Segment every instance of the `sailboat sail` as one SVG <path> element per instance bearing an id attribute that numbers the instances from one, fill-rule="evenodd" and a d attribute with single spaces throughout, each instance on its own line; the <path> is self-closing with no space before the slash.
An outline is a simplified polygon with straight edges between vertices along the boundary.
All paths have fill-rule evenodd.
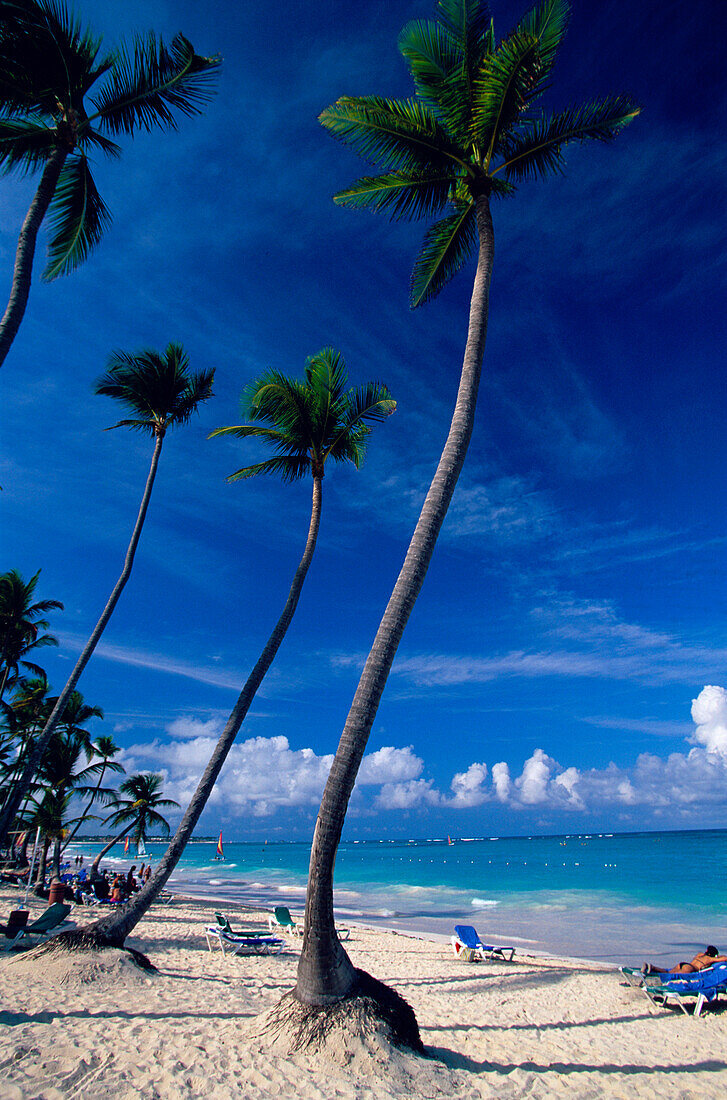
<path id="1" fill-rule="evenodd" d="M 141 857 L 147 855 L 143 838 L 140 838 L 137 843 L 137 856 Z"/>
<path id="2" fill-rule="evenodd" d="M 224 853 L 222 839 L 222 833 L 221 831 L 217 843 L 216 858 L 220 859 L 224 859 Z"/>
<path id="3" fill-rule="evenodd" d="M 125 838 L 124 845 L 124 855 L 128 854 L 130 847 L 130 840 L 128 836 Z"/>

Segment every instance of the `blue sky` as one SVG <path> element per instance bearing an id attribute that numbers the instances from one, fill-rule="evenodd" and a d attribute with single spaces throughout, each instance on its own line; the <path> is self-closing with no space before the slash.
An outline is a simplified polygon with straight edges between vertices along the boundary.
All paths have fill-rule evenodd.
<path id="1" fill-rule="evenodd" d="M 364 659 L 398 569 L 447 430 L 464 344 L 472 268 L 467 268 L 435 302 L 413 313 L 407 305 L 408 280 L 423 228 L 334 207 L 330 195 L 367 169 L 317 124 L 318 113 L 341 94 L 409 95 L 411 85 L 395 39 L 408 19 L 432 14 L 433 2 L 284 4 L 78 1 L 73 8 L 112 44 L 132 31 L 185 32 L 199 52 L 225 57 L 217 95 L 201 118 L 181 123 L 178 132 L 126 140 L 121 160 L 96 164 L 97 183 L 115 219 L 98 250 L 69 278 L 42 284 L 40 253 L 26 318 L 2 372 L 2 567 L 41 573 L 40 595 L 65 602 L 51 624 L 61 643 L 42 660 L 59 690 L 118 575 L 150 460 L 149 441 L 123 431 L 103 432 L 121 416 L 111 401 L 91 393 L 111 351 L 183 342 L 195 369 L 216 368 L 215 396 L 189 425 L 168 436 L 134 574 L 79 688 L 107 714 L 94 732 L 114 733 L 127 768 L 163 770 L 168 793 L 184 803 L 284 600 L 308 529 L 309 487 L 263 480 L 227 485 L 224 477 L 251 458 L 240 442 L 205 438 L 217 426 L 239 422 L 238 393 L 268 366 L 299 374 L 308 355 L 331 343 L 343 352 L 352 382 L 381 378 L 397 397 L 397 414 L 375 430 L 363 471 L 331 470 L 324 481 L 324 512 L 317 552 L 292 628 L 247 720 L 198 832 L 247 837 L 309 837 L 323 783 Z M 349 836 L 423 836 L 727 825 L 727 642 L 724 427 L 726 107 L 719 5 L 577 0 L 548 101 L 553 107 L 625 90 L 643 104 L 643 113 L 614 145 L 574 148 L 563 179 L 522 186 L 513 200 L 494 205 L 496 247 L 489 330 L 476 428 L 464 474 L 380 707 L 347 824 Z M 8 287 L 17 234 L 37 181 L 0 180 L 0 264 Z M 525 10 L 519 3 L 497 0 L 492 11 L 501 36 Z"/>

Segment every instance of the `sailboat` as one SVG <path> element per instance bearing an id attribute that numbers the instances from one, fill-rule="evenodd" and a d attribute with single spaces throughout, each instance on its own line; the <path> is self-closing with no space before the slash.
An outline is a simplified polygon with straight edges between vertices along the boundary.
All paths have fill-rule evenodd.
<path id="1" fill-rule="evenodd" d="M 140 838 L 137 843 L 137 856 L 139 857 L 147 855 L 143 838 Z"/>
<path id="2" fill-rule="evenodd" d="M 216 855 L 212 858 L 216 861 L 224 861 L 225 859 L 223 848 L 222 837 L 222 831 L 220 833 L 217 844 Z"/>
<path id="3" fill-rule="evenodd" d="M 129 851 L 130 847 L 130 840 L 128 835 L 127 835 L 124 842 L 124 855 L 127 855 Z"/>

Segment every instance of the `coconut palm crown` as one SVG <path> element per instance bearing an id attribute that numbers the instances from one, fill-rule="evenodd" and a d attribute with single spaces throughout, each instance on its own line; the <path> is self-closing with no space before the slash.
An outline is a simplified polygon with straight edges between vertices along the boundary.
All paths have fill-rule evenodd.
<path id="1" fill-rule="evenodd" d="M 260 423 L 220 428 L 212 432 L 211 436 L 225 435 L 259 439 L 277 452 L 273 457 L 237 470 L 226 480 L 233 481 L 263 474 L 275 474 L 288 483 L 308 476 L 323 477 L 326 461 L 330 459 L 337 463 L 351 462 L 358 470 L 364 461 L 367 440 L 371 433 L 370 423 L 381 422 L 394 412 L 396 403 L 383 383 L 371 382 L 346 390 L 347 375 L 343 356 L 332 347 L 327 347 L 306 359 L 304 380 L 295 379 L 275 370 L 270 370 L 259 377 L 244 390 L 241 402 L 243 415 Z"/>
<path id="2" fill-rule="evenodd" d="M 320 114 L 320 122 L 336 138 L 354 147 L 362 156 L 382 170 L 382 174 L 364 177 L 334 196 L 336 203 L 388 213 L 395 220 L 440 217 L 427 231 L 411 278 L 411 303 L 414 308 L 435 296 L 477 248 L 478 239 L 475 208 L 477 196 L 508 197 L 522 180 L 543 178 L 563 170 L 565 146 L 587 140 L 610 141 L 638 114 L 640 109 L 628 95 L 615 95 L 550 113 L 535 106 L 547 86 L 559 47 L 567 28 L 570 7 L 566 0 L 546 0 L 534 8 L 497 44 L 487 4 L 481 0 L 439 0 L 436 19 L 411 21 L 401 32 L 398 45 L 411 71 L 416 97 L 401 101 L 377 96 L 344 96 Z"/>
<path id="3" fill-rule="evenodd" d="M 97 380 L 94 389 L 95 394 L 112 397 L 133 414 L 132 418 L 123 419 L 111 427 L 126 427 L 162 438 L 169 427 L 187 423 L 201 402 L 212 396 L 213 369 L 190 374 L 188 356 L 181 344 L 171 342 L 162 354 L 150 348 L 134 353 L 115 351 L 110 357 L 106 373 Z"/>
<path id="4" fill-rule="evenodd" d="M 41 169 L 41 180 L 20 233 L 10 300 L 0 326 L 0 363 L 4 360 L 22 320 L 29 293 L 37 232 L 48 211 L 51 227 L 45 280 L 67 274 L 83 262 L 101 239 L 112 218 L 93 179 L 90 157 L 95 153 L 117 158 L 122 150 L 113 138 L 155 128 L 176 129 L 178 116 L 198 114 L 209 99 L 220 59 L 200 56 L 186 38 L 178 33 L 168 46 L 153 33 L 136 37 L 130 45 L 120 44 L 110 52 L 102 51 L 102 38 L 81 25 L 62 0 L 4 0 L 0 7 L 0 172 L 27 174 Z"/>
<path id="5" fill-rule="evenodd" d="M 56 600 L 43 600 L 33 602 L 40 570 L 26 583 L 17 570 L 12 569 L 0 576 L 0 697 L 11 676 L 17 675 L 20 666 L 38 675 L 43 675 L 43 670 L 26 658 L 30 651 L 44 646 L 57 645 L 57 639 L 52 635 L 40 632 L 47 630 L 49 623 L 44 617 L 46 612 L 57 609 L 63 610 L 63 604 Z"/>

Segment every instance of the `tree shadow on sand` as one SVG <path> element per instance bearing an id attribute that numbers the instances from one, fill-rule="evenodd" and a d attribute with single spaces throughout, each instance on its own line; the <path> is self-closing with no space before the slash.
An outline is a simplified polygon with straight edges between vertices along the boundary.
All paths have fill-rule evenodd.
<path id="1" fill-rule="evenodd" d="M 443 1048 L 427 1046 L 426 1049 L 429 1056 L 442 1062 L 450 1068 L 477 1073 L 487 1072 L 507 1075 L 517 1070 L 539 1074 L 554 1073 L 560 1076 L 581 1073 L 592 1073 L 638 1075 L 652 1075 L 662 1073 L 680 1073 L 721 1072 L 727 1070 L 727 1061 L 708 1060 L 692 1063 L 656 1064 L 630 1064 L 604 1063 L 600 1064 L 557 1062 L 542 1064 L 530 1061 L 508 1063 L 491 1061 L 477 1061 L 461 1053 Z"/>

